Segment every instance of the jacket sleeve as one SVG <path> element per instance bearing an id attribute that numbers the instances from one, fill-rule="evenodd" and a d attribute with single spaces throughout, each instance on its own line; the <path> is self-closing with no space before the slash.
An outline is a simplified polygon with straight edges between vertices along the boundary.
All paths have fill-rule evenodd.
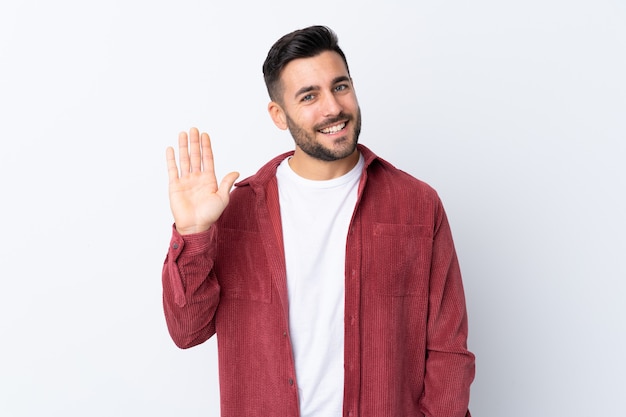
<path id="1" fill-rule="evenodd" d="M 213 270 L 214 260 L 216 231 L 214 227 L 205 232 L 182 236 L 173 228 L 172 236 L 162 272 L 163 302 L 165 317 L 169 332 L 175 344 L 181 348 L 188 348 L 202 343 L 211 337 L 215 332 L 214 315 L 219 302 L 220 288 Z"/>
<path id="2" fill-rule="evenodd" d="M 421 407 L 426 417 L 447 416 L 470 417 L 468 409 L 470 388 L 475 372 L 475 359 L 473 354 L 467 350 L 468 325 L 464 293 L 458 261 L 448 221 L 440 201 L 437 208 L 432 254 L 431 272 L 426 350 L 427 354 L 423 397 L 421 401 Z"/>

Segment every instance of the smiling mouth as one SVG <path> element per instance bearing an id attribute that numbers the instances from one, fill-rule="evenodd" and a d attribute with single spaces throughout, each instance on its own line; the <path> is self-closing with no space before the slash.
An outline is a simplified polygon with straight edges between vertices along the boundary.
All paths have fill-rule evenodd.
<path id="1" fill-rule="evenodd" d="M 323 129 L 317 130 L 321 133 L 326 134 L 334 134 L 341 131 L 345 128 L 347 123 L 346 122 L 342 122 L 335 125 L 330 126 Z"/>

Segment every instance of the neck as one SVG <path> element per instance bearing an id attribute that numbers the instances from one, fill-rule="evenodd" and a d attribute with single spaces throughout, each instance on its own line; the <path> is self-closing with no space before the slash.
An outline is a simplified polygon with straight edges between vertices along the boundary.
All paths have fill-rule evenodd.
<path id="1" fill-rule="evenodd" d="M 293 157 L 289 160 L 289 164 L 292 170 L 300 176 L 307 179 L 320 181 L 334 179 L 342 176 L 349 172 L 357 163 L 359 159 L 359 153 L 357 149 L 350 155 L 341 159 L 333 161 L 326 161 L 314 158 L 305 153 L 297 146 Z"/>

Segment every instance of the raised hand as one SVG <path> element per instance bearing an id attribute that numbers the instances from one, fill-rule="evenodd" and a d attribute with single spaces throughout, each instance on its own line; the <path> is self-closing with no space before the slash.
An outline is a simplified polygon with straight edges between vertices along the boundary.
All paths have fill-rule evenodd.
<path id="1" fill-rule="evenodd" d="M 207 133 L 199 134 L 198 129 L 192 128 L 189 133 L 189 139 L 186 132 L 181 132 L 178 136 L 180 173 L 176 163 L 174 150 L 171 146 L 166 149 L 166 154 L 169 183 L 169 193 L 170 205 L 176 226 L 177 231 L 181 234 L 197 233 L 207 230 L 220 216 L 228 204 L 230 191 L 240 173 L 234 172 L 227 174 L 218 185 L 214 169 L 214 162 L 210 139 Z"/>

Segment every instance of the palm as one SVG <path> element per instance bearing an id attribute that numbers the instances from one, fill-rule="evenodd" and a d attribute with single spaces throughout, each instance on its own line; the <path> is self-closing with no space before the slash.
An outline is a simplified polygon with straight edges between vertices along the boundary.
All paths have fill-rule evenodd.
<path id="1" fill-rule="evenodd" d="M 196 128 L 190 130 L 188 146 L 187 134 L 183 133 L 179 134 L 179 148 L 180 174 L 176 163 L 173 149 L 168 147 L 167 154 L 170 204 L 177 230 L 182 234 L 193 233 L 207 230 L 219 217 L 229 202 L 229 192 L 238 175 L 237 173 L 231 173 L 225 176 L 219 186 L 215 177 L 212 151 L 209 136 L 205 133 L 200 137 Z"/>

